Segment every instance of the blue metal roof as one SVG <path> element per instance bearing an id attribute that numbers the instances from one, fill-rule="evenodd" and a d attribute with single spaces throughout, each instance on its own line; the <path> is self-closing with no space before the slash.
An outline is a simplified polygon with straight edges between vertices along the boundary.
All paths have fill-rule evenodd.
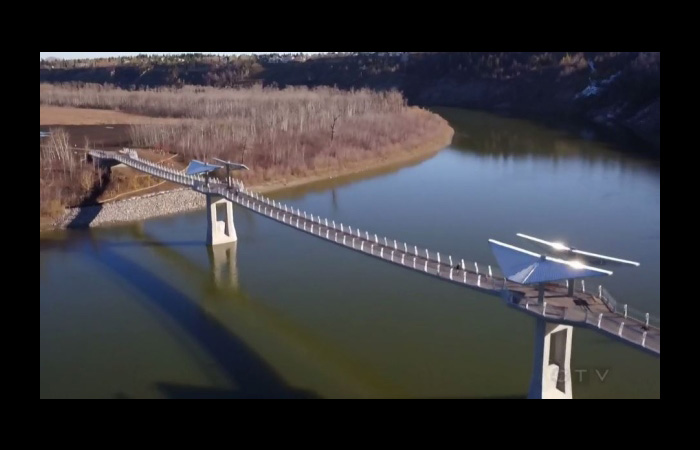
<path id="1" fill-rule="evenodd" d="M 207 173 L 218 169 L 223 167 L 221 166 L 209 164 L 196 160 L 192 160 L 188 166 L 186 172 L 189 175 L 195 175 L 203 173 Z"/>
<path id="2" fill-rule="evenodd" d="M 226 161 L 218 158 L 212 158 L 215 160 L 219 162 L 220 162 L 226 166 L 228 166 L 233 170 L 249 170 L 249 169 L 246 165 L 239 163 L 234 163 L 230 161 Z"/>
<path id="3" fill-rule="evenodd" d="M 588 266 L 576 261 L 569 261 L 542 255 L 489 239 L 492 251 L 502 271 L 508 280 L 523 284 L 531 284 L 569 279 L 573 279 L 596 276 L 611 275 L 612 272 Z"/>

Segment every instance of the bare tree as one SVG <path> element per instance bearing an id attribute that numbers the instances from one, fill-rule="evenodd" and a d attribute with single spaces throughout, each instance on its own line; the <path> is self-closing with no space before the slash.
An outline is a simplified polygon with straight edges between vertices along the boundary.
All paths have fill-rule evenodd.
<path id="1" fill-rule="evenodd" d="M 340 117 L 340 114 L 338 114 L 333 117 L 333 121 L 331 125 L 331 144 L 332 144 L 334 139 L 335 133 L 335 129 L 337 121 Z"/>

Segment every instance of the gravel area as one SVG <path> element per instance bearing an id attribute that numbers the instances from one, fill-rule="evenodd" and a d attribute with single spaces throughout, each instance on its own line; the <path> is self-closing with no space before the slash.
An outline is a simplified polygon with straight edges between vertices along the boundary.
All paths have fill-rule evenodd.
<path id="1" fill-rule="evenodd" d="M 65 216 L 56 223 L 56 228 L 80 228 L 97 226 L 109 223 L 123 222 L 143 220 L 149 218 L 179 213 L 193 210 L 206 208 L 206 197 L 202 194 L 187 188 L 156 193 L 108 203 L 102 205 L 74 208 L 68 211 Z"/>

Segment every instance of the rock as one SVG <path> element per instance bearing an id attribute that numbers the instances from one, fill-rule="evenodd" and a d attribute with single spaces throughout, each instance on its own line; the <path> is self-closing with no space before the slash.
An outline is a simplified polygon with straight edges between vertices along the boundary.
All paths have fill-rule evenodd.
<path id="1" fill-rule="evenodd" d="M 179 213 L 199 209 L 203 209 L 207 206 L 205 196 L 188 188 L 181 189 L 151 194 L 106 204 L 79 208 L 73 208 L 67 211 L 63 218 L 56 223 L 56 228 L 77 227 L 90 227 L 113 223 L 144 220 L 149 218 Z"/>

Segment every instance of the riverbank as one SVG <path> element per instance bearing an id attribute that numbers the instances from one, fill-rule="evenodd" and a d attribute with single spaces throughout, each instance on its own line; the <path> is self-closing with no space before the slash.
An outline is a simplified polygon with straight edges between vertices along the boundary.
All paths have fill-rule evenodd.
<path id="1" fill-rule="evenodd" d="M 92 227 L 123 222 L 128 222 L 169 215 L 205 208 L 206 204 L 204 196 L 187 188 L 177 188 L 155 193 L 151 193 L 114 202 L 68 209 L 63 216 L 54 222 L 41 225 L 40 232 L 55 229 Z M 381 149 L 374 158 L 347 162 L 310 172 L 302 176 L 289 176 L 251 185 L 249 188 L 262 193 L 268 193 L 314 183 L 325 180 L 363 174 L 372 175 L 421 161 L 433 156 L 452 141 L 454 131 L 445 119 L 438 116 L 437 126 L 432 128 L 428 134 L 420 142 L 408 147 L 394 145 Z M 421 114 L 434 114 L 420 109 Z"/>

